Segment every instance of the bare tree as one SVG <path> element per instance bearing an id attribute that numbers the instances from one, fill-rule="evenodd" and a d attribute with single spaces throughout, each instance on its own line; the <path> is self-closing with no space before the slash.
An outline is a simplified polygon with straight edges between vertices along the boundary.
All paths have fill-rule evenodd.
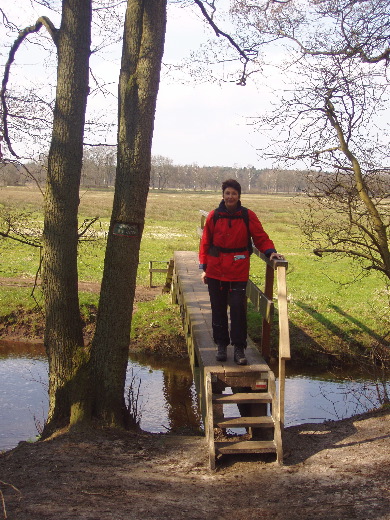
<path id="1" fill-rule="evenodd" d="M 273 112 L 260 119 L 260 125 L 277 130 L 278 136 L 275 140 L 271 156 L 280 161 L 305 161 L 310 170 L 317 168 L 321 173 L 310 175 L 311 190 L 309 194 L 323 211 L 315 213 L 313 205 L 305 220 L 305 233 L 316 243 L 315 254 L 333 253 L 359 259 L 365 268 L 377 270 L 389 280 L 390 276 L 389 235 L 389 208 L 385 201 L 388 196 L 388 157 L 387 122 L 381 117 L 389 102 L 387 68 L 389 54 L 390 2 L 374 0 L 309 0 L 305 2 L 292 1 L 281 3 L 272 1 L 256 4 L 238 0 L 234 12 L 240 23 L 255 37 L 253 30 L 257 29 L 259 42 L 264 40 L 264 34 L 283 39 L 288 45 L 283 70 L 291 79 L 291 87 L 280 95 Z"/>
<path id="2" fill-rule="evenodd" d="M 61 26 L 58 30 L 47 18 L 40 18 L 37 23 L 20 33 L 11 50 L 5 73 L 1 95 L 3 106 L 3 131 L 9 150 L 14 153 L 8 130 L 8 108 L 6 94 L 10 68 L 23 35 L 34 33 L 44 26 L 49 30 L 55 44 L 58 56 L 56 97 L 51 144 L 48 161 L 47 187 L 45 196 L 43 246 L 43 284 L 45 299 L 45 344 L 49 361 L 49 415 L 43 434 L 47 436 L 57 428 L 90 420 L 92 414 L 107 424 L 123 425 L 126 417 L 124 402 L 125 369 L 127 364 L 129 337 L 140 241 L 142 234 L 149 181 L 151 143 L 166 23 L 166 2 L 152 1 L 128 0 L 125 24 L 121 72 L 119 84 L 118 154 L 115 197 L 107 249 L 95 338 L 91 350 L 84 346 L 78 301 L 77 248 L 79 236 L 77 220 L 86 106 L 88 87 L 91 34 L 91 1 L 63 0 Z"/>
<path id="3" fill-rule="evenodd" d="M 378 128 L 374 123 L 388 99 L 388 85 L 382 76 L 373 77 L 372 72 L 360 64 L 341 61 L 335 57 L 326 59 L 326 64 L 322 61 L 320 66 L 306 62 L 305 72 L 300 72 L 304 82 L 302 86 L 284 98 L 276 113 L 265 118 L 266 124 L 275 125 L 280 129 L 284 139 L 278 141 L 279 148 L 275 155 L 280 159 L 296 161 L 306 161 L 310 167 L 308 194 L 311 200 L 310 209 L 304 220 L 304 233 L 316 244 L 315 249 L 316 254 L 332 253 L 345 255 L 361 260 L 365 268 L 377 270 L 390 279 L 389 230 L 389 208 L 385 201 L 389 195 L 389 170 L 386 164 L 389 150 L 386 138 L 378 133 Z"/>
<path id="4" fill-rule="evenodd" d="M 169 182 L 175 171 L 173 165 L 173 161 L 169 158 L 158 155 L 152 157 L 151 172 L 151 187 L 155 188 L 160 190 L 166 188 L 169 184 Z M 172 186 L 172 183 L 169 185 Z"/>
<path id="5" fill-rule="evenodd" d="M 42 268 L 42 277 L 45 302 L 45 336 L 44 340 L 49 362 L 49 408 L 48 419 L 45 429 L 45 435 L 57 428 L 67 425 L 73 416 L 78 416 L 80 397 L 86 381 L 83 370 L 86 357 L 83 339 L 78 297 L 78 280 L 77 267 L 79 190 L 82 161 L 84 126 L 88 88 L 90 48 L 91 39 L 91 0 L 62 0 L 61 26 L 57 29 L 47 17 L 40 17 L 35 24 L 20 31 L 11 48 L 5 68 L 1 92 L 2 114 L 2 129 L 5 141 L 12 155 L 17 156 L 12 144 L 8 124 L 10 119 L 9 102 L 12 96 L 6 96 L 10 72 L 17 50 L 29 35 L 36 33 L 44 26 L 54 43 L 58 59 L 56 95 L 44 201 L 44 221 L 43 240 L 39 247 L 43 247 Z M 11 120 L 17 119 L 15 112 Z"/>
<path id="6" fill-rule="evenodd" d="M 114 186 L 115 181 L 116 159 L 116 147 L 100 145 L 101 146 L 95 146 L 85 147 L 81 184 L 84 186 L 89 186 L 110 187 Z"/>
<path id="7" fill-rule="evenodd" d="M 260 2 L 250 2 L 246 0 L 235 0 L 232 7 L 232 12 L 241 29 L 251 37 L 252 46 L 261 45 L 266 41 L 278 39 L 291 41 L 300 52 L 305 55 L 338 57 L 344 60 L 356 59 L 362 62 L 372 64 L 383 62 L 387 66 L 390 54 L 389 37 L 389 22 L 390 0 L 308 0 L 304 1 L 296 0 L 264 0 Z"/>
<path id="8" fill-rule="evenodd" d="M 49 363 L 49 414 L 45 433 L 68 423 L 73 414 L 78 418 L 81 389 L 84 384 L 83 362 L 86 358 L 79 307 L 77 261 L 78 237 L 78 218 L 79 190 L 82 164 L 84 127 L 88 90 L 91 32 L 91 1 L 63 0 L 61 28 L 53 32 L 58 58 L 56 98 L 51 144 L 49 153 L 44 212 L 43 253 L 42 279 L 45 302 L 45 342 Z"/>

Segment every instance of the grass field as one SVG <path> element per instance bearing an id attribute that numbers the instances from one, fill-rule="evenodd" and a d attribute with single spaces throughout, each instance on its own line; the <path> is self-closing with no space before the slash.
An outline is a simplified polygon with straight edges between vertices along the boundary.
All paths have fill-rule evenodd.
<path id="1" fill-rule="evenodd" d="M 256 212 L 279 252 L 284 254 L 289 263 L 287 282 L 290 302 L 289 311 L 291 326 L 292 349 L 327 350 L 334 352 L 347 352 L 363 345 L 368 347 L 389 331 L 389 303 L 384 280 L 374 273 L 361 277 L 357 267 L 352 261 L 335 259 L 331 257 L 320 259 L 313 254 L 309 245 L 304 242 L 299 226 L 302 198 L 274 195 L 242 195 L 242 203 Z M 150 260 L 164 262 L 170 259 L 175 250 L 197 250 L 199 241 L 196 230 L 200 222 L 199 209 L 211 210 L 219 204 L 221 198 L 220 194 L 181 192 L 167 193 L 150 193 L 148 200 L 146 224 L 141 246 L 138 285 L 147 285 L 149 281 L 148 264 Z M 80 244 L 79 266 L 80 280 L 100 282 L 104 258 L 105 240 L 113 196 L 113 191 L 86 191 L 81 193 L 80 221 L 100 216 L 99 223 L 95 225 L 96 240 Z M 2 239 L 0 243 L 0 277 L 35 277 L 39 263 L 39 250 L 13 241 Z M 0 188 L 0 208 L 4 211 L 22 212 L 31 229 L 42 229 L 42 196 L 37 189 L 15 188 Z M 0 287 L 0 316 L 4 316 L 20 305 L 31 309 L 36 304 L 30 296 L 30 290 Z M 262 288 L 263 283 L 264 265 L 258 258 L 252 258 L 251 278 Z M 80 299 L 82 304 L 97 304 L 97 296 L 81 292 Z M 253 336 L 260 322 L 256 315 L 250 314 L 250 324 Z M 154 284 L 163 285 L 164 275 L 155 274 Z"/>

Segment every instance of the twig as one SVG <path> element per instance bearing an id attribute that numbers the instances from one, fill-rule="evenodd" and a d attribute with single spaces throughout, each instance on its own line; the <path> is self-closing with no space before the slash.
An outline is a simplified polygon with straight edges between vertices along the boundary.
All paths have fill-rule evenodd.
<path id="1" fill-rule="evenodd" d="M 42 248 L 40 248 L 40 256 L 39 265 L 35 275 L 34 284 L 33 288 L 31 292 L 31 296 L 35 302 L 38 310 L 39 310 L 42 316 L 45 317 L 45 314 L 42 308 L 35 295 L 35 291 L 38 285 L 38 278 L 41 271 L 42 261 L 43 261 L 42 254 Z"/>
<path id="2" fill-rule="evenodd" d="M 42 245 L 26 240 L 28 239 L 23 239 L 12 236 L 7 232 L 4 232 L 6 233 L 0 231 L 0 236 L 19 242 L 23 244 L 25 244 L 34 247 L 42 248 Z"/>
<path id="3" fill-rule="evenodd" d="M 6 519 L 8 518 L 6 510 L 4 495 L 0 489 L 1 503 L 2 503 L 3 515 L 4 519 Z M 7 486 L 8 486 L 15 490 L 20 495 L 19 498 L 20 498 L 22 494 L 20 490 L 11 484 L 7 483 L 3 481 L 0 481 L 0 485 Z"/>
<path id="4" fill-rule="evenodd" d="M 2 492 L 0 489 L 0 493 L 2 505 L 4 517 L 5 520 L 7 517 L 7 515 L 6 510 L 4 497 Z"/>

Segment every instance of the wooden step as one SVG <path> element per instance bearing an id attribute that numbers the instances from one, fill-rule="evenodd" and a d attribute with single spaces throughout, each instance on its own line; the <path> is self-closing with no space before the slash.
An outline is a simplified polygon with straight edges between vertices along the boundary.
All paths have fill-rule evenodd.
<path id="1" fill-rule="evenodd" d="M 270 416 L 261 416 L 257 417 L 230 417 L 220 420 L 215 424 L 220 428 L 236 428 L 243 427 L 247 428 L 251 427 L 256 428 L 265 428 L 274 427 L 274 419 Z"/>
<path id="2" fill-rule="evenodd" d="M 267 392 L 252 392 L 250 393 L 221 394 L 213 394 L 212 401 L 216 404 L 223 404 L 236 403 L 240 404 L 249 403 L 253 404 L 260 403 L 271 403 L 272 399 L 271 395 Z"/>
<path id="3" fill-rule="evenodd" d="M 273 441 L 239 441 L 225 442 L 215 441 L 215 447 L 218 452 L 222 454 L 229 454 L 252 453 L 276 453 L 276 443 Z"/>

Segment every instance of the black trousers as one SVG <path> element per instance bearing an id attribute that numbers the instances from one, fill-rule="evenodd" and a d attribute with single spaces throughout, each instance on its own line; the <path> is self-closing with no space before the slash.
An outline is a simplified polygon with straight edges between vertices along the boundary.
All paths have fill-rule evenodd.
<path id="1" fill-rule="evenodd" d="M 226 282 L 211 278 L 207 278 L 208 288 L 212 312 L 212 317 L 213 339 L 216 344 L 226 346 L 230 344 L 236 346 L 247 347 L 247 327 L 246 304 L 246 288 L 247 282 Z M 227 307 L 230 306 L 230 335 L 229 328 Z"/>

